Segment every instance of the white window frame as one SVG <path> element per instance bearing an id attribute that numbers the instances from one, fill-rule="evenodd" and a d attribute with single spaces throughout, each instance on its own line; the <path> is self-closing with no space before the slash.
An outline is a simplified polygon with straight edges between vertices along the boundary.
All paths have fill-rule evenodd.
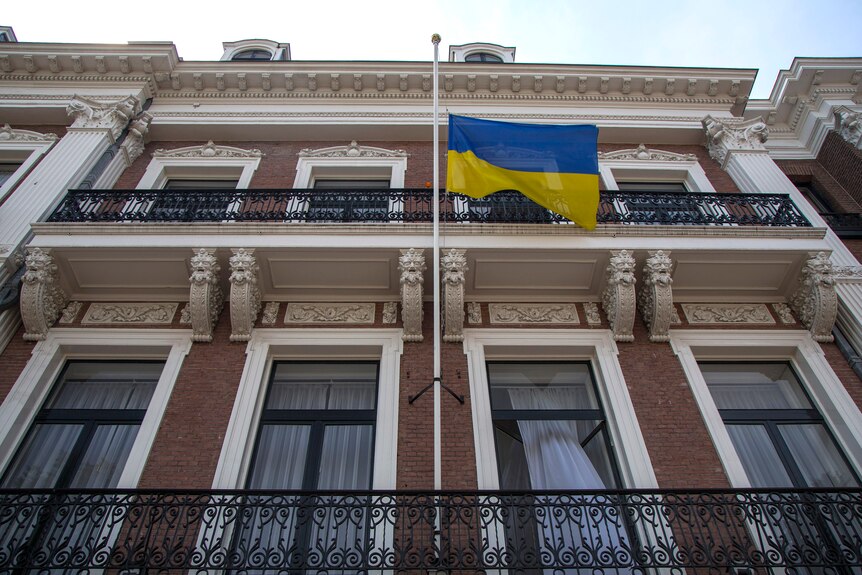
<path id="1" fill-rule="evenodd" d="M 591 362 L 598 392 L 604 409 L 621 478 L 625 488 L 640 489 L 659 488 L 618 359 L 618 349 L 610 330 L 528 329 L 464 329 L 464 351 L 467 356 L 478 482 L 478 489 L 499 490 L 499 480 L 486 365 L 487 360 L 561 361 L 584 360 Z"/>
<path id="2" fill-rule="evenodd" d="M 249 39 L 233 42 L 223 42 L 223 47 L 224 51 L 220 61 L 231 61 L 236 54 L 249 50 L 256 49 L 270 52 L 270 61 L 288 61 L 291 59 L 290 54 L 290 45 L 269 40 L 261 39 Z"/>
<path id="3" fill-rule="evenodd" d="M 500 45 L 488 43 L 471 43 L 460 45 L 449 45 L 449 62 L 466 62 L 466 56 L 476 53 L 488 53 L 500 57 L 503 63 L 514 63 L 516 47 L 505 47 Z"/>
<path id="4" fill-rule="evenodd" d="M 680 361 L 716 450 L 731 484 L 735 488 L 743 489 L 752 487 L 698 365 L 698 360 L 743 362 L 748 361 L 787 361 L 792 365 L 814 405 L 821 415 L 857 475 L 862 475 L 862 414 L 829 364 L 821 347 L 811 337 L 809 331 L 789 330 L 761 332 L 746 330 L 672 330 L 669 343 Z"/>
<path id="5" fill-rule="evenodd" d="M 6 199 L 13 189 L 17 186 L 36 164 L 55 144 L 58 140 L 32 141 L 22 141 L 13 140 L 9 141 L 0 141 L 0 162 L 20 162 L 19 166 L 9 179 L 0 187 L 0 204 Z M 36 134 L 33 132 L 17 131 L 32 134 Z"/>
<path id="6" fill-rule="evenodd" d="M 396 489 L 398 413 L 400 368 L 400 357 L 403 350 L 402 329 L 256 329 L 248 344 L 246 361 L 225 436 L 212 485 L 213 489 L 234 489 L 244 487 L 255 443 L 271 370 L 275 361 L 295 359 L 308 360 L 374 360 L 380 362 L 379 372 L 372 490 Z"/>
<path id="7" fill-rule="evenodd" d="M 0 407 L 0 476 L 7 469 L 67 361 L 72 360 L 165 360 L 164 367 L 117 485 L 118 489 L 133 489 L 137 487 L 183 361 L 191 348 L 192 330 L 162 329 L 154 330 L 120 329 L 55 328 L 50 330 L 45 340 L 36 345 L 28 362 Z"/>

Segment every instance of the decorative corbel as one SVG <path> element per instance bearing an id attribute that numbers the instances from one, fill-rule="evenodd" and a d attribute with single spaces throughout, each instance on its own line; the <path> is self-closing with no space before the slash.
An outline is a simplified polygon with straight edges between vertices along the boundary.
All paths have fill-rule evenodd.
<path id="1" fill-rule="evenodd" d="M 143 152 L 145 145 L 145 137 L 148 132 L 151 121 L 152 122 L 153 116 L 147 112 L 143 112 L 129 124 L 128 132 L 121 146 L 125 154 L 127 165 L 131 165 Z"/>
<path id="2" fill-rule="evenodd" d="M 463 342 L 463 331 L 465 315 L 464 310 L 465 275 L 467 270 L 466 250 L 460 249 L 450 249 L 441 257 L 441 262 L 444 297 L 444 330 L 443 341 L 448 342 Z"/>
<path id="3" fill-rule="evenodd" d="M 674 316 L 671 273 L 673 264 L 668 252 L 659 250 L 657 251 L 650 251 L 643 270 L 644 276 L 644 285 L 640 293 L 638 304 L 650 334 L 650 342 L 664 342 L 669 341 L 669 329 Z"/>
<path id="4" fill-rule="evenodd" d="M 833 275 L 833 264 L 825 252 L 820 252 L 812 255 L 806 262 L 801 272 L 799 287 L 791 298 L 791 306 L 801 322 L 811 333 L 814 340 L 820 342 L 829 342 L 833 341 L 832 331 L 837 317 L 837 298 L 835 290 L 835 279 Z"/>
<path id="5" fill-rule="evenodd" d="M 853 110 L 846 106 L 840 106 L 834 109 L 835 127 L 835 132 L 853 146 L 862 149 L 862 113 Z"/>
<path id="6" fill-rule="evenodd" d="M 201 248 L 191 258 L 192 273 L 190 277 L 191 286 L 189 303 L 191 324 L 193 331 L 193 341 L 200 342 L 211 342 L 213 338 L 213 332 L 223 305 L 223 296 L 219 283 L 219 277 L 220 267 L 214 254 L 214 250 L 208 250 Z"/>
<path id="7" fill-rule="evenodd" d="M 421 249 L 410 248 L 406 250 L 401 250 L 401 255 L 399 259 L 399 264 L 402 305 L 403 341 L 408 342 L 420 342 L 424 339 L 422 333 L 423 305 L 423 286 L 424 278 L 423 273 L 426 269 L 424 253 Z"/>
<path id="8" fill-rule="evenodd" d="M 116 102 L 105 104 L 80 96 L 75 96 L 67 106 L 66 111 L 68 115 L 73 117 L 72 129 L 97 130 L 108 130 L 111 134 L 115 141 L 128 124 L 130 119 L 141 111 L 140 101 L 135 96 L 129 96 Z"/>
<path id="9" fill-rule="evenodd" d="M 769 135 L 769 129 L 760 117 L 744 121 L 736 119 L 717 119 L 707 115 L 702 121 L 707 138 L 707 146 L 710 156 L 718 162 L 724 169 L 731 153 L 740 151 L 749 152 L 767 152 L 765 145 Z"/>
<path id="10" fill-rule="evenodd" d="M 60 288 L 58 278 L 58 268 L 49 252 L 38 248 L 30 248 L 25 260 L 26 270 L 24 275 L 20 301 L 21 314 L 25 329 L 24 339 L 30 341 L 44 340 L 49 329 L 57 319 L 68 299 L 64 291 Z"/>
<path id="11" fill-rule="evenodd" d="M 261 297 L 258 285 L 258 276 L 259 268 L 253 254 L 254 250 L 246 250 L 241 248 L 232 250 L 233 254 L 229 261 L 231 273 L 230 278 L 231 287 L 230 296 L 230 311 L 232 332 L 229 341 L 249 341 L 261 304 Z"/>
<path id="12" fill-rule="evenodd" d="M 616 250 L 611 252 L 611 256 L 607 270 L 608 278 L 606 287 L 603 293 L 602 303 L 610 325 L 615 341 L 624 342 L 630 342 L 634 341 L 633 329 L 636 309 L 635 270 L 635 260 L 630 250 Z"/>

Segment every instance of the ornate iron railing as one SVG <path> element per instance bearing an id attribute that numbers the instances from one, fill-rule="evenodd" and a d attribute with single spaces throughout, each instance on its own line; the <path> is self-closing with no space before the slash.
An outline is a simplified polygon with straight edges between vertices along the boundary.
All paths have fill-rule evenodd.
<path id="1" fill-rule="evenodd" d="M 96 569 L 176 571 L 215 570 L 327 573 L 433 570 L 476 572 L 504 569 L 512 573 L 591 573 L 741 573 L 772 573 L 783 568 L 788 573 L 859 573 L 862 566 L 862 493 L 858 490 L 754 491 L 642 491 L 509 493 L 495 492 L 364 492 L 358 493 L 217 491 L 201 492 L 0 490 L 0 571 L 65 569 L 76 573 Z"/>
<path id="2" fill-rule="evenodd" d="M 220 190 L 71 190 L 48 220 L 54 222 L 303 222 L 336 223 L 351 222 L 431 222 L 433 218 L 431 189 L 351 190 L 268 189 L 248 190 Z M 601 224 L 678 225 L 807 227 L 811 225 L 786 194 L 726 194 L 614 191 L 602 192 L 597 217 Z M 516 223 L 569 223 L 566 219 L 533 203 L 517 192 L 501 192 L 478 200 L 455 194 L 441 194 L 440 212 L 443 222 Z"/>

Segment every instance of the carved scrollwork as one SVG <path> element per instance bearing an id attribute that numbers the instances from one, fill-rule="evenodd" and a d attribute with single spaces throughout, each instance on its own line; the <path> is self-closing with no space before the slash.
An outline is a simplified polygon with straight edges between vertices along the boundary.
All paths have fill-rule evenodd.
<path id="1" fill-rule="evenodd" d="M 270 301 L 266 303 L 263 310 L 261 317 L 261 325 L 274 325 L 277 320 L 279 308 L 279 302 Z"/>
<path id="2" fill-rule="evenodd" d="M 140 101 L 136 97 L 131 96 L 110 104 L 105 104 L 80 96 L 75 96 L 67 106 L 66 111 L 68 115 L 73 117 L 72 129 L 106 129 L 110 131 L 115 140 L 127 125 L 130 119 L 141 111 Z"/>
<path id="3" fill-rule="evenodd" d="M 132 121 L 129 125 L 128 133 L 121 146 L 125 151 L 129 163 L 134 162 L 143 152 L 145 144 L 144 140 L 153 118 L 151 114 L 144 112 Z"/>
<path id="4" fill-rule="evenodd" d="M 69 324 L 74 322 L 83 307 L 83 302 L 75 301 L 70 301 L 62 311 L 59 323 Z"/>
<path id="5" fill-rule="evenodd" d="M 399 264 L 402 306 L 403 340 L 407 342 L 419 342 L 423 340 L 422 330 L 423 308 L 423 293 L 424 273 L 426 269 L 424 252 L 420 249 L 412 248 L 401 251 Z"/>
<path id="6" fill-rule="evenodd" d="M 629 250 L 611 251 L 611 257 L 607 268 L 608 278 L 606 287 L 603 293 L 602 304 L 608 319 L 615 340 L 621 342 L 629 342 L 634 341 L 633 329 L 636 309 L 635 270 L 635 259 Z"/>
<path id="7" fill-rule="evenodd" d="M 230 279 L 231 286 L 230 297 L 231 332 L 230 341 L 248 341 L 261 307 L 261 296 L 258 284 L 259 267 L 253 254 L 254 250 L 246 250 L 241 248 L 232 250 L 233 254 L 229 261 L 231 274 Z"/>
<path id="8" fill-rule="evenodd" d="M 579 324 L 580 322 L 575 304 L 489 304 L 490 323 L 495 324 L 523 323 L 528 324 Z"/>
<path id="9" fill-rule="evenodd" d="M 94 303 L 89 306 L 82 320 L 81 324 L 170 324 L 175 314 L 178 304 L 174 303 L 162 303 L 143 302 L 139 303 Z"/>
<path id="10" fill-rule="evenodd" d="M 587 324 L 592 326 L 596 326 L 601 324 L 601 316 L 599 310 L 598 304 L 594 302 L 585 302 L 583 305 L 586 317 Z"/>
<path id="11" fill-rule="evenodd" d="M 610 152 L 599 152 L 598 157 L 602 160 L 627 160 L 650 161 L 664 161 L 689 162 L 698 160 L 696 154 L 682 154 L 666 151 L 651 149 L 646 148 L 645 144 L 640 144 L 637 148 L 621 150 Z"/>
<path id="12" fill-rule="evenodd" d="M 769 135 L 769 129 L 760 117 L 745 121 L 734 119 L 717 119 L 707 115 L 702 121 L 707 138 L 707 147 L 711 157 L 724 167 L 731 151 L 766 151 L 764 144 L 767 140 Z"/>
<path id="13" fill-rule="evenodd" d="M 5 124 L 0 130 L 0 141 L 7 142 L 35 142 L 44 141 L 48 142 L 58 140 L 58 135 L 51 133 L 44 134 L 27 130 L 13 129 L 9 124 Z"/>
<path id="14" fill-rule="evenodd" d="M 382 317 L 382 324 L 395 324 L 397 321 L 398 302 L 385 302 L 383 306 Z"/>
<path id="15" fill-rule="evenodd" d="M 699 324 L 774 324 L 776 323 L 765 304 L 728 304 L 719 303 L 715 304 L 681 304 L 689 325 Z"/>
<path id="16" fill-rule="evenodd" d="M 467 305 L 467 319 L 470 324 L 483 324 L 482 316 L 482 312 L 481 305 L 479 302 L 468 302 Z"/>
<path id="17" fill-rule="evenodd" d="M 811 333 L 814 340 L 820 342 L 833 342 L 832 330 L 837 316 L 837 296 L 835 290 L 835 280 L 833 276 L 833 267 L 828 255 L 823 252 L 818 252 L 806 261 L 801 273 L 798 288 L 791 299 L 790 304 L 794 312 L 801 322 Z"/>
<path id="18" fill-rule="evenodd" d="M 20 299 L 21 316 L 25 328 L 24 339 L 30 341 L 44 340 L 49 329 L 57 319 L 68 300 L 67 296 L 59 285 L 58 268 L 49 252 L 36 248 L 30 248 L 24 261 L 27 269 L 24 275 Z"/>
<path id="19" fill-rule="evenodd" d="M 467 269 L 466 249 L 450 249 L 442 256 L 441 261 L 444 303 L 444 331 L 443 340 L 447 342 L 463 342 L 465 276 Z"/>
<path id="20" fill-rule="evenodd" d="M 674 314 L 671 273 L 673 264 L 668 252 L 659 250 L 657 251 L 650 251 L 643 270 L 644 278 L 644 285 L 640 293 L 638 304 L 650 334 L 650 342 L 662 342 L 669 341 L 669 330 Z"/>
<path id="21" fill-rule="evenodd" d="M 298 153 L 299 157 L 312 158 L 318 158 L 322 157 L 333 158 L 378 158 L 401 157 L 407 157 L 408 153 L 403 150 L 391 150 L 377 147 L 361 146 L 355 140 L 346 146 L 339 146 L 317 149 L 313 149 L 309 148 L 303 149 Z"/>
<path id="22" fill-rule="evenodd" d="M 264 154 L 258 149 L 253 149 L 249 150 L 228 146 L 217 145 L 211 140 L 205 144 L 200 146 L 192 146 L 168 150 L 164 149 L 158 149 L 153 153 L 153 157 L 170 158 L 260 158 Z"/>
<path id="23" fill-rule="evenodd" d="M 193 331 L 193 341 L 202 342 L 212 342 L 213 332 L 223 305 L 223 294 L 219 284 L 219 277 L 220 267 L 212 250 L 208 250 L 201 248 L 191 258 L 192 273 L 190 277 L 191 284 L 189 305 L 191 322 Z"/>
<path id="24" fill-rule="evenodd" d="M 834 109 L 835 125 L 835 132 L 854 147 L 862 148 L 862 113 L 856 112 L 845 106 L 841 106 Z"/>
<path id="25" fill-rule="evenodd" d="M 285 319 L 285 323 L 292 324 L 300 323 L 307 324 L 331 324 L 335 323 L 348 324 L 370 324 L 374 322 L 376 303 L 314 303 L 302 304 L 288 303 Z"/>

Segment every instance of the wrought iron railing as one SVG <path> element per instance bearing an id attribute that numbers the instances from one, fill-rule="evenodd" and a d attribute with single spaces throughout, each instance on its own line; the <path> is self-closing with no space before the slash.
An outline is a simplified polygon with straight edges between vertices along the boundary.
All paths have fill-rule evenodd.
<path id="1" fill-rule="evenodd" d="M 333 223 L 356 222 L 431 222 L 433 218 L 431 189 L 348 190 L 270 189 L 244 190 L 220 190 L 71 190 L 48 220 L 54 222 L 306 222 Z M 743 226 L 806 227 L 811 225 L 786 194 L 731 194 L 613 191 L 602 192 L 597 216 L 599 224 Z M 440 212 L 443 222 L 492 223 L 569 223 L 566 219 L 533 203 L 517 192 L 501 192 L 482 199 L 474 199 L 456 194 L 441 194 Z"/>
<path id="2" fill-rule="evenodd" d="M 862 493 L 858 490 L 754 491 L 645 491 L 512 493 L 492 492 L 363 492 L 359 493 L 216 491 L 201 492 L 0 490 L 0 571 L 67 569 L 74 573 L 103 568 L 123 573 L 141 571 L 232 570 L 325 573 L 436 570 L 475 572 L 501 569 L 513 573 L 629 573 L 764 573 L 787 568 L 787 573 L 859 573 L 862 566 Z"/>

